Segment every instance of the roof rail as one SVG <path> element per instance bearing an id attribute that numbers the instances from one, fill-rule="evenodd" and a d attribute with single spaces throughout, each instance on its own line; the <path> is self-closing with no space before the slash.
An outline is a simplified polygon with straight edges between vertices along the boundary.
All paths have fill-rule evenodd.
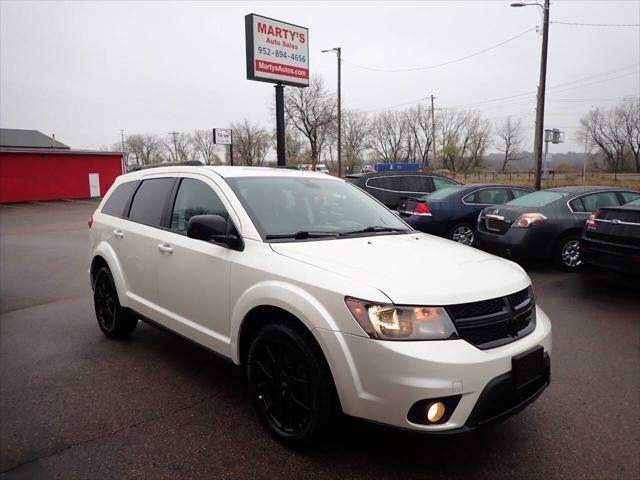
<path id="1" fill-rule="evenodd" d="M 127 172 L 133 172 L 148 169 L 161 167 L 182 166 L 207 166 L 196 160 L 188 160 L 190 161 L 178 162 L 169 162 L 152 164 L 139 166 L 134 166 L 128 169 Z"/>

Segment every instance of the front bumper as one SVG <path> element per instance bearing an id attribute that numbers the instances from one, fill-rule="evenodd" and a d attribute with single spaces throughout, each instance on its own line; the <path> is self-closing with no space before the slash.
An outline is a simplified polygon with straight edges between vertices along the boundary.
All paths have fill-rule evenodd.
<path id="1" fill-rule="evenodd" d="M 528 335 L 514 342 L 494 349 L 480 350 L 463 340 L 398 342 L 376 340 L 328 330 L 315 330 L 316 336 L 324 351 L 333 375 L 343 411 L 349 415 L 401 428 L 433 433 L 466 430 L 514 412 L 530 403 L 549 383 L 549 372 L 533 392 L 516 398 L 509 393 L 512 357 L 539 345 L 543 347 L 547 360 L 551 353 L 551 327 L 548 317 L 537 307 L 536 329 Z M 423 425 L 410 422 L 407 417 L 412 405 L 420 400 L 446 397 L 460 394 L 460 400 L 446 423 L 434 425 Z M 498 411 L 492 410 L 492 405 L 505 405 Z"/>

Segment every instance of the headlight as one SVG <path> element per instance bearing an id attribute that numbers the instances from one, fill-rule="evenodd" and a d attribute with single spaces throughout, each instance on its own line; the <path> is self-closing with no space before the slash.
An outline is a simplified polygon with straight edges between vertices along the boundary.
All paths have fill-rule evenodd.
<path id="1" fill-rule="evenodd" d="M 387 304 L 376 304 L 348 297 L 345 300 L 348 308 L 358 323 L 371 338 L 383 340 L 442 340 L 458 338 L 457 332 L 453 323 L 444 308 L 423 306 L 398 306 Z"/>

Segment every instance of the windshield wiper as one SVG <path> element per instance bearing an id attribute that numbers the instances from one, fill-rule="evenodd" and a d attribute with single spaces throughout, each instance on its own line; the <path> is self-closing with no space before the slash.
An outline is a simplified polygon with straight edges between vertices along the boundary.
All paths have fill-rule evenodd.
<path id="1" fill-rule="evenodd" d="M 347 235 L 363 233 L 368 233 L 389 232 L 408 232 L 412 231 L 408 229 L 395 228 L 391 227 L 379 226 L 371 226 L 362 229 L 344 232 L 343 231 L 343 235 Z"/>
<path id="2" fill-rule="evenodd" d="M 310 231 L 299 231 L 294 233 L 278 234 L 270 234 L 265 236 L 266 240 L 277 239 L 289 239 L 302 240 L 312 238 L 316 238 L 337 237 L 343 234 L 336 232 Z"/>

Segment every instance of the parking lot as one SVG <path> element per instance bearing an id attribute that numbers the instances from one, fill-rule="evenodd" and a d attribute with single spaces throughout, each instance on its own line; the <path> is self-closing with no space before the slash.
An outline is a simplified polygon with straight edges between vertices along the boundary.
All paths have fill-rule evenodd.
<path id="1" fill-rule="evenodd" d="M 553 321 L 552 384 L 538 400 L 521 413 L 503 423 L 461 437 L 430 437 L 391 430 L 344 417 L 327 442 L 308 452 L 293 452 L 274 442 L 262 428 L 247 397 L 241 372 L 229 362 L 172 334 L 142 324 L 127 341 L 108 341 L 96 325 L 88 280 L 88 218 L 97 203 L 88 200 L 0 205 L 0 478 L 92 478 L 432 478 L 528 478 L 615 479 L 640 478 L 640 288 L 637 280 L 592 269 L 569 275 L 541 266 L 527 265 L 539 303 Z"/>

